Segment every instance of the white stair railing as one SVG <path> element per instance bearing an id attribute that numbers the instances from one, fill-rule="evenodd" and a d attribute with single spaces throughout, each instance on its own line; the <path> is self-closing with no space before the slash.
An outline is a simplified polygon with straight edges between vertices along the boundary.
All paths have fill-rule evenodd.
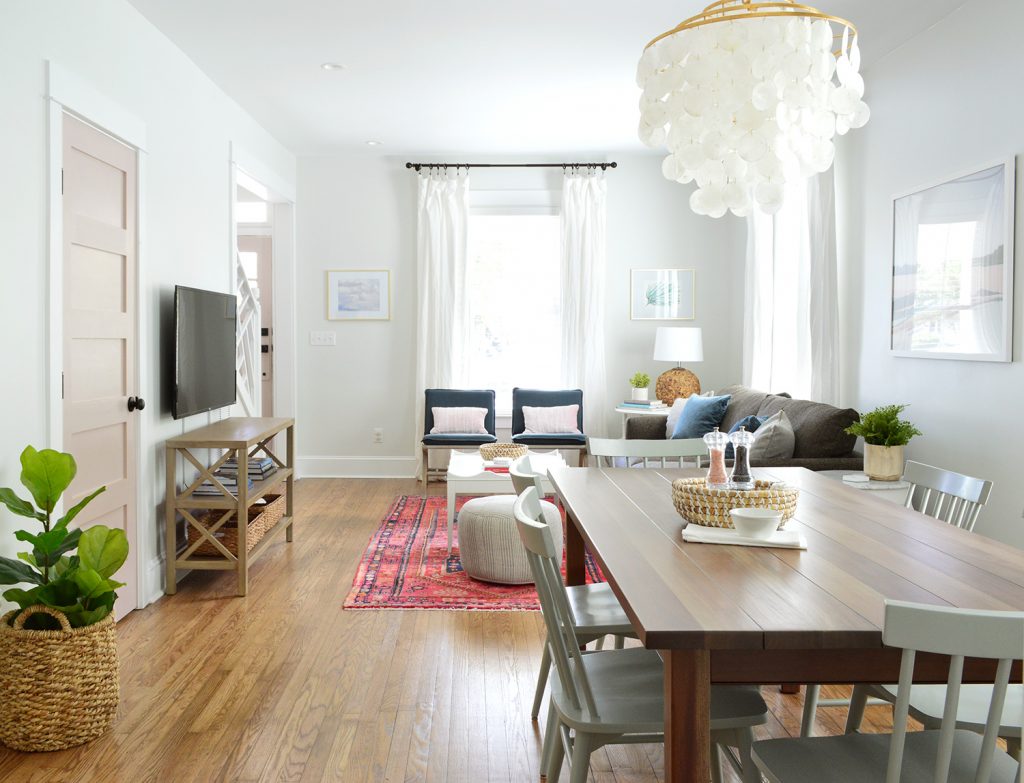
<path id="1" fill-rule="evenodd" d="M 237 402 L 242 408 L 242 415 L 254 417 L 262 416 L 261 395 L 261 354 L 260 307 L 259 301 L 249 281 L 239 255 L 236 252 L 236 288 L 238 300 L 238 329 L 236 337 Z"/>

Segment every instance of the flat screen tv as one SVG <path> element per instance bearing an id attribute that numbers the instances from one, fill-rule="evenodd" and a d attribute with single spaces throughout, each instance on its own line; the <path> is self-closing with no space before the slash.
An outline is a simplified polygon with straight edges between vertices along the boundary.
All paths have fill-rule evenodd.
<path id="1" fill-rule="evenodd" d="M 175 362 L 172 412 L 175 419 L 224 407 L 236 403 L 236 358 L 237 301 L 235 295 L 202 290 L 178 285 L 175 289 Z"/>

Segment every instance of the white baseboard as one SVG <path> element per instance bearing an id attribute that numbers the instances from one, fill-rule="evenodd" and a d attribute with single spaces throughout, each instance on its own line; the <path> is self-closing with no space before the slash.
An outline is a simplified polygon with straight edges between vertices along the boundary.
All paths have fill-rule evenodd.
<path id="1" fill-rule="evenodd" d="M 140 592 L 140 609 L 155 602 L 164 595 L 163 583 L 164 571 L 164 559 L 157 557 L 150 560 L 145 569 L 145 581 Z"/>
<path id="2" fill-rule="evenodd" d="M 342 457 L 297 457 L 298 478 L 411 478 L 416 477 L 417 457 Z"/>

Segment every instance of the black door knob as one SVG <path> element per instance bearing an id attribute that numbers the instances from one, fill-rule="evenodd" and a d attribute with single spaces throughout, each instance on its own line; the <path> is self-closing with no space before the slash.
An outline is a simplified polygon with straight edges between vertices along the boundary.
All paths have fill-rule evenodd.
<path id="1" fill-rule="evenodd" d="M 140 411 L 144 409 L 146 404 L 144 399 L 140 397 L 129 397 L 127 403 L 128 412 Z"/>

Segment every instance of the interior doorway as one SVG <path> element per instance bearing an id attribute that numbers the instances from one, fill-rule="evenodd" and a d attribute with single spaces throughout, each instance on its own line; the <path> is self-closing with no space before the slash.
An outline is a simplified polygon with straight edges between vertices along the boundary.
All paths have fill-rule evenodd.
<path id="1" fill-rule="evenodd" d="M 245 233 L 243 228 L 239 226 L 238 243 L 239 259 L 250 286 L 254 292 L 259 303 L 260 325 L 260 340 L 261 416 L 270 417 L 274 415 L 273 396 L 273 359 L 274 355 L 273 332 L 273 241 L 272 235 L 251 234 Z"/>
<path id="2" fill-rule="evenodd" d="M 236 278 L 240 303 L 239 366 L 239 397 L 247 415 L 270 417 L 274 415 L 274 345 L 275 339 L 273 301 L 274 277 L 273 205 L 267 187 L 239 169 L 236 176 L 234 213 L 237 257 Z M 251 328 L 253 334 L 245 333 Z"/>

